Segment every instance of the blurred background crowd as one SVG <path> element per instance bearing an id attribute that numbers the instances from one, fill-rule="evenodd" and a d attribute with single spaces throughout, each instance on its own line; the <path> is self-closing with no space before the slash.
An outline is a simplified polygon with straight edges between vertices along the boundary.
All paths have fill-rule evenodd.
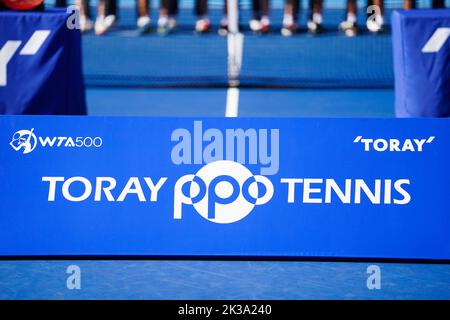
<path id="1" fill-rule="evenodd" d="M 90 0 L 74 0 L 80 11 L 79 27 L 83 33 L 93 31 L 98 35 L 103 35 L 118 23 L 119 6 L 117 0 L 97 0 L 97 14 L 93 14 Z M 146 33 L 150 32 L 155 24 L 158 34 L 165 35 L 177 29 L 177 17 L 179 10 L 179 0 L 160 0 L 158 17 L 156 23 L 152 24 L 151 13 L 151 5 L 150 0 L 136 0 L 136 26 L 139 32 Z M 363 27 L 373 33 L 381 33 L 385 32 L 384 0 L 367 0 L 366 7 L 367 20 L 364 26 L 359 26 L 357 20 L 358 5 L 357 0 L 345 0 L 347 5 L 342 20 L 337 27 L 341 32 L 348 36 L 356 36 Z M 271 31 L 271 16 L 270 12 L 272 1 L 268 0 L 251 0 L 251 14 L 248 24 L 251 31 L 260 34 L 267 34 Z M 300 0 L 284 0 L 281 34 L 285 36 L 290 36 L 299 31 L 299 13 L 302 5 Z M 323 14 L 324 0 L 308 0 L 308 17 L 306 23 L 306 31 L 312 34 L 318 34 L 323 32 Z M 194 0 L 193 5 L 196 18 L 194 29 L 197 33 L 211 33 L 211 21 L 208 14 L 208 0 Z M 223 0 L 223 14 L 220 20 L 218 30 L 219 34 L 224 35 L 228 34 L 227 0 Z M 409 10 L 416 8 L 416 0 L 402 0 L 403 9 Z M 430 0 L 430 8 L 445 8 L 445 0 Z M 55 0 L 55 7 L 64 7 L 68 6 L 67 0 Z M 17 0 L 0 0 L 7 4 Z"/>

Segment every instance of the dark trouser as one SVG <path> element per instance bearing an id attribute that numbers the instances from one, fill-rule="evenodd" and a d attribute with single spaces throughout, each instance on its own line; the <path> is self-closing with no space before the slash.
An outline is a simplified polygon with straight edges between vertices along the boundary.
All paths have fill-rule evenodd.
<path id="1" fill-rule="evenodd" d="M 414 0 L 407 0 L 408 5 L 409 3 L 409 8 L 416 8 L 416 1 Z"/>
<path id="2" fill-rule="evenodd" d="M 291 5 L 293 9 L 293 13 L 294 19 L 296 22 L 298 20 L 298 16 L 300 9 L 300 0 L 286 0 L 286 4 L 287 4 Z M 322 0 L 309 0 L 309 19 L 312 20 L 313 10 L 313 8 L 318 7 L 316 8 L 321 8 Z"/>
<path id="3" fill-rule="evenodd" d="M 202 16 L 207 15 L 208 11 L 208 6 L 207 1 L 209 0 L 196 0 L 195 3 L 195 9 L 194 11 L 195 15 L 200 16 Z"/>
<path id="4" fill-rule="evenodd" d="M 445 8 L 445 0 L 432 0 L 432 8 Z M 416 8 L 416 1 L 414 0 L 407 0 L 409 4 L 409 7 L 413 9 Z"/>
<path id="5" fill-rule="evenodd" d="M 55 7 L 67 7 L 67 0 L 56 0 L 55 3 Z"/>
<path id="6" fill-rule="evenodd" d="M 435 8 L 445 8 L 445 0 L 433 0 L 432 3 L 432 7 Z"/>
<path id="7" fill-rule="evenodd" d="M 253 0 L 252 2 L 253 16 L 255 19 L 259 19 L 263 16 L 268 16 L 269 14 L 269 0 Z"/>
<path id="8" fill-rule="evenodd" d="M 117 0 L 105 0 L 105 11 L 106 15 L 115 15 L 116 17 L 118 16 L 117 11 Z"/>
<path id="9" fill-rule="evenodd" d="M 178 0 L 161 0 L 161 6 L 162 8 L 167 9 L 169 15 L 177 15 L 179 10 L 179 5 Z M 194 11 L 195 15 L 199 16 L 203 16 L 207 14 L 208 13 L 208 9 L 207 0 L 196 0 L 195 3 Z"/>
<path id="10" fill-rule="evenodd" d="M 106 10 L 106 15 L 117 15 L 117 0 L 106 0 L 105 4 Z M 67 0 L 55 0 L 55 7 L 67 7 Z M 88 7 L 88 5 L 86 5 L 87 10 L 89 10 Z M 90 2 L 86 0 L 85 0 L 83 1 Z"/>
<path id="11" fill-rule="evenodd" d="M 167 10 L 169 15 L 174 15 L 178 14 L 178 1 L 176 0 L 161 0 L 160 7 Z"/>
<path id="12" fill-rule="evenodd" d="M 138 17 L 140 17 L 145 16 L 150 14 L 150 0 L 137 0 L 136 2 L 136 6 Z"/>
<path id="13" fill-rule="evenodd" d="M 298 17 L 300 9 L 300 0 L 286 0 L 286 4 L 292 6 L 292 13 L 295 23 L 298 19 Z M 312 0 L 310 0 L 311 3 Z"/>
<path id="14" fill-rule="evenodd" d="M 106 16 L 111 15 L 115 15 L 117 19 L 117 0 L 105 0 L 105 14 Z M 91 15 L 90 0 L 80 0 L 84 3 L 82 4 L 86 11 L 86 16 L 90 18 L 92 17 Z M 57 1 L 56 3 L 59 7 L 58 3 L 62 5 L 64 1 L 66 4 L 66 0 L 55 0 Z"/>

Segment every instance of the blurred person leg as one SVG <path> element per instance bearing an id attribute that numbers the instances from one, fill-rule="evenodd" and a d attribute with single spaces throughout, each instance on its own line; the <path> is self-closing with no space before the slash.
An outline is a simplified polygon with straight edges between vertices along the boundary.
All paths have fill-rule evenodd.
<path id="1" fill-rule="evenodd" d="M 160 0 L 160 9 L 158 21 L 158 33 L 161 35 L 165 35 L 176 28 L 177 23 L 176 20 L 176 16 L 178 13 L 178 0 Z"/>
<path id="2" fill-rule="evenodd" d="M 138 30 L 142 33 L 147 33 L 151 31 L 150 7 L 150 3 L 149 0 L 137 0 L 137 15 L 138 17 L 137 22 L 137 26 Z"/>
<path id="3" fill-rule="evenodd" d="M 179 7 L 179 2 L 175 0 L 171 0 L 173 1 L 169 1 L 169 16 L 174 16 L 174 17 L 178 15 Z"/>
<path id="4" fill-rule="evenodd" d="M 260 1 L 258 0 L 252 0 L 252 16 L 250 21 L 249 24 L 250 29 L 255 32 L 259 32 L 261 29 L 261 25 L 260 21 L 261 17 L 260 6 Z"/>
<path id="5" fill-rule="evenodd" d="M 107 7 L 111 8 L 110 6 L 110 2 L 108 1 L 115 1 L 113 0 L 99 0 L 98 3 L 98 11 L 97 18 L 95 24 L 95 33 L 98 35 L 103 35 L 109 31 L 114 25 L 116 21 L 116 16 L 117 15 L 108 13 L 107 8 Z"/>
<path id="6" fill-rule="evenodd" d="M 285 3 L 284 9 L 283 22 L 282 21 L 283 26 L 281 30 L 281 34 L 284 36 L 290 36 L 297 32 L 298 26 L 298 19 L 300 3 L 300 0 L 286 0 Z"/>
<path id="7" fill-rule="evenodd" d="M 169 18 L 168 23 L 170 31 L 171 30 L 175 29 L 177 26 L 177 18 L 179 11 L 179 1 L 177 0 L 171 0 L 169 3 Z"/>
<path id="8" fill-rule="evenodd" d="M 368 30 L 373 33 L 382 33 L 384 30 L 384 0 L 369 0 L 368 2 L 368 6 L 366 11 L 368 16 L 367 17 L 366 25 Z"/>
<path id="9" fill-rule="evenodd" d="M 157 24 L 158 24 L 158 33 L 161 34 L 166 34 L 168 31 L 168 24 L 169 14 L 170 4 L 170 0 L 160 0 L 160 5 L 159 16 Z"/>
<path id="10" fill-rule="evenodd" d="M 62 8 L 67 7 L 67 0 L 56 0 L 55 3 L 55 7 Z"/>
<path id="11" fill-rule="evenodd" d="M 433 0 L 432 3 L 432 8 L 438 9 L 443 8 L 445 8 L 445 0 Z"/>
<path id="12" fill-rule="evenodd" d="M 258 33 L 268 33 L 270 30 L 269 6 L 269 0 L 252 0 L 252 8 L 253 10 L 252 17 L 249 24 L 251 30 Z"/>
<path id="13" fill-rule="evenodd" d="M 118 20 L 118 13 L 117 9 L 118 5 L 118 0 L 105 0 L 105 13 L 106 17 L 111 16 L 115 17 L 114 18 L 114 22 L 117 22 Z"/>
<path id="14" fill-rule="evenodd" d="M 345 34 L 346 36 L 351 37 L 357 35 L 358 31 L 359 31 L 357 25 L 357 1 L 355 0 L 348 0 L 347 3 L 346 16 L 345 20 L 340 23 L 339 26 L 339 30 Z"/>
<path id="15" fill-rule="evenodd" d="M 80 12 L 79 22 L 80 26 L 80 31 L 83 33 L 87 32 L 93 29 L 94 25 L 90 11 L 89 0 L 76 0 L 75 3 L 79 8 Z"/>
<path id="16" fill-rule="evenodd" d="M 228 33 L 228 5 L 227 0 L 224 0 L 223 13 L 223 15 L 220 22 L 218 33 L 222 36 L 226 36 Z"/>
<path id="17" fill-rule="evenodd" d="M 269 13 L 270 9 L 269 0 L 260 0 L 261 20 L 260 19 L 261 25 L 261 32 L 264 33 L 268 33 L 270 30 L 270 22 Z"/>
<path id="18" fill-rule="evenodd" d="M 261 18 L 261 10 L 260 1 L 258 0 L 252 0 L 252 17 L 257 20 L 260 20 Z"/>
<path id="19" fill-rule="evenodd" d="M 206 33 L 210 32 L 210 21 L 208 15 L 208 5 L 207 0 L 196 0 L 195 3 L 195 12 L 194 12 L 197 18 L 196 25 L 195 23 L 195 28 L 196 32 L 201 33 Z"/>
<path id="20" fill-rule="evenodd" d="M 106 0 L 105 5 L 105 12 L 106 16 L 111 15 L 117 16 L 116 17 L 116 18 L 118 17 L 117 10 L 117 0 Z"/>
<path id="21" fill-rule="evenodd" d="M 323 0 L 310 0 L 309 3 L 310 11 L 308 20 L 307 25 L 308 32 L 312 34 L 318 34 L 323 32 L 323 17 L 322 13 L 323 9 Z"/>
<path id="22" fill-rule="evenodd" d="M 403 3 L 403 9 L 408 10 L 417 8 L 416 7 L 416 1 L 414 0 L 404 0 Z"/>

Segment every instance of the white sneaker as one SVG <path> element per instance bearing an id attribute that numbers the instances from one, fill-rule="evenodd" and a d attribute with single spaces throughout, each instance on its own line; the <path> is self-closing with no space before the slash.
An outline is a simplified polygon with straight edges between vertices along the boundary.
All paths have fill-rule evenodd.
<path id="1" fill-rule="evenodd" d="M 94 25 L 93 21 L 89 18 L 86 16 L 80 16 L 79 20 L 80 30 L 83 33 L 85 33 L 93 29 Z"/>
<path id="2" fill-rule="evenodd" d="M 100 35 L 104 33 L 104 21 L 105 17 L 103 16 L 97 16 L 95 23 L 95 33 L 98 35 Z"/>
<path id="3" fill-rule="evenodd" d="M 99 16 L 96 21 L 95 24 L 95 33 L 98 35 L 102 35 L 106 33 L 114 24 L 116 20 L 116 16 L 114 15 L 109 15 L 105 17 L 103 16 Z"/>
<path id="4" fill-rule="evenodd" d="M 177 22 L 176 18 L 172 17 L 169 17 L 167 27 L 168 25 L 169 30 L 174 30 L 177 26 Z"/>
<path id="5" fill-rule="evenodd" d="M 261 22 L 259 20 L 255 19 L 251 19 L 249 23 L 249 25 L 250 29 L 254 32 L 260 32 L 262 27 Z"/>
<path id="6" fill-rule="evenodd" d="M 218 33 L 220 36 L 226 36 L 228 33 L 228 21 L 227 17 L 223 17 L 221 20 L 219 28 Z"/>
<path id="7" fill-rule="evenodd" d="M 378 33 L 382 31 L 383 27 L 383 25 L 379 23 L 375 20 L 369 19 L 368 21 L 367 19 L 366 25 L 368 30 L 373 33 Z"/>
<path id="8" fill-rule="evenodd" d="M 323 28 L 321 23 L 318 23 L 314 21 L 310 20 L 308 20 L 307 25 L 307 29 L 310 34 L 318 34 L 323 32 Z"/>
<path id="9" fill-rule="evenodd" d="M 195 29 L 197 33 L 208 33 L 210 30 L 210 23 L 209 19 L 205 18 L 202 18 L 197 20 L 195 25 Z"/>
<path id="10" fill-rule="evenodd" d="M 150 32 L 151 26 L 151 20 L 149 16 L 141 16 L 143 17 L 139 17 L 137 21 L 137 26 L 138 30 L 142 33 L 146 33 Z"/>
<path id="11" fill-rule="evenodd" d="M 163 35 L 167 35 L 167 34 L 175 29 L 177 25 L 177 22 L 175 18 L 173 17 L 161 16 L 158 20 L 157 24 L 158 26 L 158 34 Z"/>
<path id="12" fill-rule="evenodd" d="M 270 20 L 268 16 L 263 16 L 260 21 L 260 23 L 261 27 L 260 32 L 266 34 L 264 33 L 269 33 L 270 29 Z"/>
<path id="13" fill-rule="evenodd" d="M 110 15 L 106 16 L 104 21 L 106 26 L 108 29 L 112 27 L 115 24 L 116 20 L 116 16 L 114 15 Z"/>
<path id="14" fill-rule="evenodd" d="M 357 35 L 359 30 L 355 22 L 345 20 L 339 24 L 339 30 L 344 33 L 347 37 L 352 37 Z"/>
<path id="15" fill-rule="evenodd" d="M 298 28 L 296 23 L 293 22 L 289 24 L 283 24 L 283 26 L 281 30 L 281 34 L 286 37 L 290 37 L 291 36 L 295 33 L 296 33 Z"/>

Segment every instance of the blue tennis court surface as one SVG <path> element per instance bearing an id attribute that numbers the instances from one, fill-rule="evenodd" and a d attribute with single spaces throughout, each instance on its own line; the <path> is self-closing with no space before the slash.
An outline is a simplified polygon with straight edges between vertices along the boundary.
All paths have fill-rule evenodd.
<path id="1" fill-rule="evenodd" d="M 0 299 L 450 299 L 450 264 L 278 261 L 160 261 L 156 260 L 118 261 L 0 261 Z M 278 30 L 282 15 L 279 1 L 275 1 L 279 9 L 273 10 L 274 32 L 268 36 L 251 35 L 246 26 L 248 11 L 242 18 L 245 39 L 242 66 L 238 116 L 246 117 L 394 117 L 394 100 L 391 35 L 387 34 L 375 36 L 367 34 L 351 39 L 346 38 L 336 32 L 337 24 L 343 16 L 342 5 L 339 1 L 332 1 L 340 9 L 326 9 L 324 15 L 326 34 L 315 37 L 302 33 L 290 38 L 281 37 Z M 89 115 L 126 116 L 221 117 L 225 115 L 227 96 L 227 40 L 215 33 L 204 36 L 194 35 L 192 31 L 194 21 L 191 9 L 181 9 L 179 32 L 167 37 L 159 37 L 154 33 L 140 37 L 135 30 L 134 9 L 126 2 L 127 7 L 121 8 L 120 27 L 102 38 L 89 34 L 83 38 L 83 57 Z M 65 284 L 69 275 L 65 272 L 69 265 L 78 265 L 81 271 L 81 290 L 69 290 Z M 367 285 L 367 268 L 374 263 L 381 269 L 381 288 L 370 290 Z M 222 11 L 217 7 L 210 12 L 213 23 L 219 21 Z M 362 22 L 366 17 L 362 10 L 358 17 Z M 156 9 L 151 17 L 156 20 Z M 302 25 L 306 19 L 303 12 Z"/>
<path id="2" fill-rule="evenodd" d="M 450 299 L 450 269 L 449 265 L 405 264 L 397 264 L 383 263 L 377 264 L 381 272 L 381 288 L 369 290 L 367 284 L 369 263 L 320 262 L 204 261 L 1 261 L 0 266 L 0 299 Z M 81 288 L 77 290 L 67 290 L 66 282 L 69 275 L 65 272 L 70 265 L 77 265 L 81 271 Z"/>
<path id="3" fill-rule="evenodd" d="M 248 117 L 294 117 L 394 117 L 394 91 L 389 89 L 368 90 L 364 89 L 348 90 L 276 90 L 240 89 L 239 116 Z M 227 93 L 226 89 L 125 89 L 97 88 L 86 91 L 90 115 L 153 116 L 187 116 L 191 117 L 212 116 L 224 117 Z M 124 108 L 124 101 L 133 101 L 129 103 Z"/>

